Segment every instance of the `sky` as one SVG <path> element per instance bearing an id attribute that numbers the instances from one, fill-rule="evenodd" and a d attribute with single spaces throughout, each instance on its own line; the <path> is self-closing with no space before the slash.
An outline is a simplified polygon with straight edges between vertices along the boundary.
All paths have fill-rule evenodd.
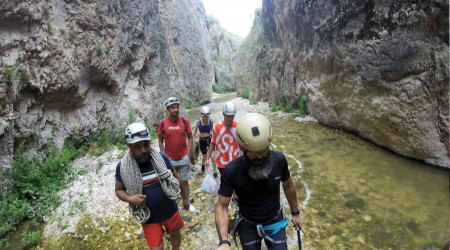
<path id="1" fill-rule="evenodd" d="M 243 38 L 245 38 L 249 33 L 253 23 L 254 13 L 257 8 L 261 8 L 262 0 L 202 0 L 206 11 L 207 15 L 213 16 L 218 19 L 222 27 L 226 30 Z"/>

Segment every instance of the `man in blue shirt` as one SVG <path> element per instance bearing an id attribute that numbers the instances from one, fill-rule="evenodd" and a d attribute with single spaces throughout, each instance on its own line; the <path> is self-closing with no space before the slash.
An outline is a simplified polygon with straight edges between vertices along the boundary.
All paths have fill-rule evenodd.
<path id="1" fill-rule="evenodd" d="M 124 157 L 118 164 L 116 170 L 116 174 L 115 193 L 119 199 L 128 203 L 132 209 L 134 218 L 139 220 L 142 224 L 147 243 L 151 249 L 163 249 L 163 233 L 165 232 L 170 235 L 172 249 L 180 249 L 181 237 L 180 230 L 184 225 L 178 206 L 175 200 L 180 191 L 183 198 L 183 206 L 187 211 L 189 208 L 189 202 L 187 193 L 183 185 L 179 185 L 181 182 L 179 175 L 174 171 L 169 159 L 164 153 L 155 151 L 150 145 L 151 138 L 149 131 L 145 125 L 141 123 L 133 123 L 128 125 L 125 131 L 125 136 L 129 150 Z M 166 172 L 170 172 L 163 175 L 169 175 L 169 185 L 162 186 L 161 171 Z"/>

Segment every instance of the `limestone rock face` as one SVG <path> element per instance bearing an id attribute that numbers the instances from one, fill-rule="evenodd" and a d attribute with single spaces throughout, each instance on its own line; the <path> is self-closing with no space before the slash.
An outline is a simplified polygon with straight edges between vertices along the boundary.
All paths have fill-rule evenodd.
<path id="1" fill-rule="evenodd" d="M 360 0 L 356 1 L 264 0 L 262 8 L 256 19 L 251 32 L 239 50 L 235 67 L 235 75 L 238 94 L 246 88 L 251 90 L 250 99 L 269 101 L 271 105 L 278 105 L 282 95 L 295 108 L 298 95 L 307 95 L 309 113 L 323 124 L 347 130 L 403 155 L 421 160 L 437 166 L 448 167 L 448 157 L 449 59 L 448 55 L 449 47 L 448 1 L 436 0 L 428 1 Z"/>
<path id="2" fill-rule="evenodd" d="M 213 86 L 216 90 L 218 92 L 225 90 L 226 91 L 235 91 L 234 74 L 233 70 L 235 61 L 236 54 L 239 46 L 243 39 L 239 37 L 224 30 L 217 20 L 213 17 L 209 17 L 208 22 L 209 38 L 210 38 L 215 68 L 215 83 Z"/>
<path id="3" fill-rule="evenodd" d="M 161 1 L 155 0 L 131 1 L 127 0 L 93 1 L 89 0 L 67 1 L 39 1 L 29 0 L 21 1 L 5 0 L 0 2 L 0 160 L 2 167 L 9 167 L 14 148 L 19 141 L 26 141 L 29 147 L 38 147 L 49 138 L 53 137 L 60 146 L 64 139 L 73 134 L 87 135 L 99 129 L 112 125 L 124 126 L 129 111 L 134 110 L 137 116 L 157 122 L 164 114 L 163 100 L 170 96 L 177 96 L 183 101 L 188 97 L 203 102 L 210 99 L 214 78 L 214 65 L 206 23 L 207 19 L 200 0 Z"/>

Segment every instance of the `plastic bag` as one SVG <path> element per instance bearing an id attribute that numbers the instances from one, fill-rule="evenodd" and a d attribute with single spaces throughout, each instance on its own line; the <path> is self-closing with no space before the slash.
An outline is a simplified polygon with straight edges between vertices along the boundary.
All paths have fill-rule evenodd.
<path id="1" fill-rule="evenodd" d="M 218 191 L 218 185 L 215 181 L 211 176 L 212 175 L 207 174 L 204 179 L 201 185 L 201 191 L 205 192 L 210 194 Z"/>

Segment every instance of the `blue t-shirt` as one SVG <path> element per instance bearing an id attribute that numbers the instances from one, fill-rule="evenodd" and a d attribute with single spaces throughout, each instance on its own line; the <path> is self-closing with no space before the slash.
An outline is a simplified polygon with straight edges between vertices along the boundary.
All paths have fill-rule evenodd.
<path id="1" fill-rule="evenodd" d="M 161 185 L 156 172 L 150 160 L 148 163 L 138 164 L 140 169 L 143 181 L 143 190 L 142 194 L 146 196 L 146 204 L 149 208 L 151 212 L 151 217 L 144 223 L 157 223 L 165 221 L 172 217 L 178 209 L 176 201 L 169 199 L 164 192 Z M 160 152 L 160 156 L 161 155 L 168 169 L 172 172 L 173 167 L 168 158 L 164 153 Z M 116 180 L 123 183 L 120 173 L 120 161 L 116 168 L 116 174 L 115 176 Z"/>

